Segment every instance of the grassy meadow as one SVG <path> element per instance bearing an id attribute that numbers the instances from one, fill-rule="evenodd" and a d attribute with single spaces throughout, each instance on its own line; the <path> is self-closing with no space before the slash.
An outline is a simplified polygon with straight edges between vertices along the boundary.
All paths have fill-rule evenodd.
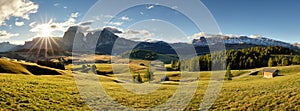
<path id="1" fill-rule="evenodd" d="M 59 72 L 65 72 L 58 75 L 35 75 L 34 72 L 27 65 L 38 67 L 44 70 L 54 70 L 33 64 L 16 62 L 9 62 L 1 59 L 0 63 L 10 64 L 16 68 L 11 67 L 9 68 L 1 65 L 0 69 L 11 69 L 11 71 L 20 71 L 16 72 L 4 73 L 0 74 L 0 110 L 90 110 L 79 94 L 74 78 L 68 71 L 55 70 Z M 242 77 L 231 81 L 224 81 L 222 89 L 216 101 L 210 109 L 218 111 L 221 110 L 300 110 L 300 88 L 300 66 L 288 66 L 284 67 L 274 67 L 280 70 L 280 76 L 270 79 L 263 78 L 259 71 L 258 75 Z M 164 103 L 173 95 L 179 84 L 163 84 L 154 92 L 147 94 L 135 94 L 125 89 L 118 83 L 113 80 L 114 76 L 113 73 L 105 76 L 99 76 L 102 85 L 105 89 L 108 95 L 114 100 L 125 106 L 138 109 L 150 108 Z M 197 110 L 202 101 L 204 95 L 209 82 L 210 72 L 202 72 L 193 72 L 192 74 L 200 74 L 200 80 L 198 83 L 198 87 L 192 100 L 185 110 Z M 180 79 L 181 73 L 174 71 L 172 72 L 167 72 L 166 74 L 171 80 L 175 81 Z M 108 64 L 97 64 L 97 70 L 103 70 L 108 71 L 112 69 Z M 232 72 L 235 77 L 250 72 L 250 70 L 233 70 Z M 144 66 L 140 67 L 136 66 L 137 70 L 143 70 Z M 74 67 L 80 68 L 81 66 L 75 66 Z"/>

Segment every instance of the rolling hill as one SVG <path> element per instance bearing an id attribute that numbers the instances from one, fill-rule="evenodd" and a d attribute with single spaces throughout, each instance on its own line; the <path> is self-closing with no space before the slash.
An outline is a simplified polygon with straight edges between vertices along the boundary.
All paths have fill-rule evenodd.
<path id="1" fill-rule="evenodd" d="M 20 61 L 12 60 L 5 58 L 0 58 L 0 73 L 20 74 L 31 75 L 66 75 L 67 73 L 65 71 L 56 69 L 43 66 L 38 65 L 33 63 L 28 63 Z"/>
<path id="2" fill-rule="evenodd" d="M 224 110 L 300 110 L 299 103 L 300 95 L 298 94 L 300 85 L 299 77 L 300 75 L 299 71 L 300 66 L 288 66 L 284 67 L 275 67 L 281 70 L 281 76 L 270 79 L 264 79 L 261 75 L 253 76 L 249 76 L 224 82 L 222 89 L 217 99 L 209 110 L 217 110 L 215 111 Z M 81 97 L 73 77 L 65 76 L 34 76 L 30 77 L 23 75 L 1 74 L 0 77 L 0 85 L 1 89 L 0 93 L 1 97 L 0 102 L 0 110 L 90 110 Z M 135 94 L 130 92 L 119 84 L 110 79 L 101 76 L 100 78 L 102 87 L 106 89 L 106 93 L 114 100 L 125 106 L 140 109 L 154 107 L 163 103 L 171 97 L 177 89 L 177 85 L 170 85 L 164 84 L 156 91 L 147 95 Z M 209 82 L 208 80 L 200 80 L 198 87 L 192 100 L 185 110 L 199 110 L 199 105 L 202 101 L 204 95 Z M 107 107 L 114 108 L 115 103 L 110 106 L 100 105 L 97 107 L 102 108 Z M 98 102 L 100 99 L 95 98 Z"/>

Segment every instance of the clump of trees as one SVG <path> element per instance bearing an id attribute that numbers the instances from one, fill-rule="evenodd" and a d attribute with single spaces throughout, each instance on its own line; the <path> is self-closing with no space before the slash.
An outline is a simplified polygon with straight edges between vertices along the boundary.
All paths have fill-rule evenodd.
<path id="1" fill-rule="evenodd" d="M 144 75 L 144 78 L 147 79 L 148 83 L 149 82 L 153 80 L 153 72 L 150 71 L 150 68 L 148 68 Z"/>
<path id="2" fill-rule="evenodd" d="M 138 83 L 148 82 L 146 81 L 151 82 L 153 79 L 154 81 L 154 76 L 153 72 L 150 71 L 150 68 L 148 68 L 144 74 L 144 78 L 143 79 L 140 73 L 141 72 L 137 72 L 137 73 L 132 69 L 130 67 L 130 72 L 133 78 L 133 82 Z"/>
<path id="3" fill-rule="evenodd" d="M 292 62 L 293 65 L 299 65 L 300 63 L 300 57 L 297 55 L 293 57 Z"/>
<path id="4" fill-rule="evenodd" d="M 268 67 L 273 67 L 274 63 L 273 65 L 273 59 L 271 58 L 269 58 L 268 63 Z"/>
<path id="5" fill-rule="evenodd" d="M 172 69 L 171 70 L 179 71 L 180 69 L 180 63 L 181 65 L 180 61 L 173 61 L 175 60 L 171 61 L 171 67 Z"/>
<path id="6" fill-rule="evenodd" d="M 65 66 L 63 62 L 55 62 L 47 60 L 44 61 L 40 60 L 36 62 L 38 63 L 36 64 L 43 66 L 54 68 L 58 69 L 65 70 Z"/>
<path id="7" fill-rule="evenodd" d="M 139 83 L 143 83 L 143 80 L 139 72 L 138 75 L 136 77 L 136 81 Z"/>
<path id="8" fill-rule="evenodd" d="M 129 58 L 134 59 L 151 60 L 156 60 L 158 57 L 157 53 L 151 51 L 143 50 L 134 50 L 132 51 L 131 52 Z"/>
<path id="9" fill-rule="evenodd" d="M 258 68 L 262 67 L 283 66 L 291 65 L 291 64 L 295 65 L 299 65 L 300 63 L 300 58 L 298 55 L 292 56 L 296 53 L 294 51 L 288 48 L 276 46 L 271 46 L 273 47 L 255 47 L 247 49 L 235 50 L 227 50 L 226 53 L 226 58 L 220 58 L 223 56 L 222 53 L 216 52 L 213 57 L 216 57 L 212 58 L 211 54 L 207 54 L 203 56 L 199 56 L 188 60 L 180 61 L 172 61 L 171 64 L 171 68 L 174 70 L 180 70 L 180 68 L 186 69 L 187 67 L 189 71 L 201 71 L 209 71 L 213 70 L 211 68 L 212 64 L 213 64 L 217 65 L 219 63 L 213 63 L 215 62 L 226 61 L 226 64 L 230 65 L 230 68 L 235 70 L 246 69 Z M 227 68 L 224 66 L 220 66 L 220 69 L 225 68 Z M 212 61 L 216 58 L 218 59 L 218 61 Z"/>

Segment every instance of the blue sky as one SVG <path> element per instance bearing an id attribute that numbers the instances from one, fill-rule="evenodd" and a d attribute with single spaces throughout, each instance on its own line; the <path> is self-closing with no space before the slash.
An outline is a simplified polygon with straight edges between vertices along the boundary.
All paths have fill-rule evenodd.
<path id="1" fill-rule="evenodd" d="M 279 40 L 282 40 L 288 42 L 300 42 L 300 28 L 299 30 L 300 22 L 300 0 L 201 0 L 208 8 L 214 16 L 219 25 L 222 32 L 227 34 L 246 35 L 258 34 Z"/>
<path id="2" fill-rule="evenodd" d="M 8 9 L 0 12 L 0 41 L 9 41 L 13 43 L 20 44 L 24 43 L 25 40 L 29 40 L 34 37 L 43 36 L 57 36 L 62 37 L 64 32 L 69 26 L 76 25 L 83 23 L 91 22 L 92 24 L 84 27 L 89 27 L 89 30 L 94 30 L 103 28 L 102 26 L 97 24 L 97 22 L 103 22 L 103 18 L 112 19 L 107 25 L 122 31 L 122 33 L 118 35 L 135 40 L 161 40 L 175 42 L 190 42 L 190 38 L 187 37 L 200 32 L 192 22 L 185 16 L 176 10 L 176 7 L 169 8 L 161 6 L 151 5 L 144 5 L 133 7 L 120 13 L 114 17 L 108 14 L 101 15 L 103 14 L 96 13 L 87 20 L 85 16 L 90 8 L 98 1 L 96 0 L 41 0 L 31 0 L 27 3 L 17 2 L 14 3 L 16 4 L 29 6 L 25 9 L 19 10 Z M 300 32 L 299 28 L 300 22 L 300 1 L 296 0 L 290 0 L 286 1 L 282 0 L 201 0 L 211 12 L 215 18 L 223 34 L 244 35 L 256 35 L 258 34 L 266 37 L 289 42 L 296 42 L 300 43 Z M 0 8 L 5 4 L 5 6 L 17 6 L 10 2 L 9 2 L 0 4 Z M 1 14 L 4 12 L 9 12 L 13 14 Z M 18 13 L 24 11 L 28 11 L 21 14 Z M 27 14 L 29 18 L 26 17 Z"/>

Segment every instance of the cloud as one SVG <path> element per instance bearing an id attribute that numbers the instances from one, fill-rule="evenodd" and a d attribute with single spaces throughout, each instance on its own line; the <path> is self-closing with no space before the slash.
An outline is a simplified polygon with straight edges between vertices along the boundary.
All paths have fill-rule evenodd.
<path id="1" fill-rule="evenodd" d="M 100 20 L 101 19 L 100 16 L 96 16 L 94 17 L 96 20 Z"/>
<path id="2" fill-rule="evenodd" d="M 72 12 L 68 20 L 63 22 L 56 22 L 52 19 L 47 23 L 39 23 L 41 24 L 34 22 L 30 23 L 29 26 L 32 27 L 29 31 L 35 33 L 36 33 L 35 37 L 38 37 L 43 35 L 45 31 L 46 30 L 50 32 L 56 32 L 56 31 L 60 32 L 64 32 L 66 31 L 68 27 L 76 25 L 79 25 L 74 22 L 76 22 L 76 18 L 80 15 L 79 14 L 78 12 L 74 12 L 73 14 Z M 55 35 L 48 35 L 51 36 L 57 36 Z"/>
<path id="3" fill-rule="evenodd" d="M 223 33 L 215 34 L 209 34 L 202 32 L 198 33 L 197 33 L 191 36 L 186 37 L 189 39 L 199 39 L 199 37 L 209 37 L 207 38 L 212 37 L 226 37 L 235 38 L 243 36 L 246 36 L 244 35 L 229 34 L 221 34 Z M 259 38 L 264 37 L 262 35 L 258 34 L 254 35 L 251 35 L 247 37 L 254 38 Z"/>
<path id="4" fill-rule="evenodd" d="M 103 22 L 108 25 L 119 26 L 123 25 L 123 22 Z"/>
<path id="5" fill-rule="evenodd" d="M 9 29 L 12 29 L 12 25 L 9 25 Z"/>
<path id="6" fill-rule="evenodd" d="M 0 39 L 8 39 L 12 37 L 19 36 L 19 33 L 15 33 L 15 34 L 10 33 L 5 30 L 0 30 Z"/>
<path id="7" fill-rule="evenodd" d="M 155 5 L 150 5 L 148 6 L 147 7 L 148 11 L 149 10 L 155 7 L 153 6 Z"/>
<path id="8" fill-rule="evenodd" d="M 177 7 L 179 6 L 173 6 L 170 8 L 175 9 L 179 8 Z"/>
<path id="9" fill-rule="evenodd" d="M 147 30 L 128 30 L 126 31 L 121 34 L 118 35 L 120 36 L 131 40 L 140 41 L 146 41 L 151 40 L 149 39 L 155 36 L 155 34 L 150 32 Z"/>
<path id="10" fill-rule="evenodd" d="M 235 37 L 235 35 L 231 34 L 229 34 L 225 35 L 221 33 L 217 34 L 210 34 L 203 32 L 199 32 L 201 33 L 197 33 L 191 36 L 186 37 L 189 39 L 198 39 L 200 37 L 210 37 L 223 36 Z"/>
<path id="11" fill-rule="evenodd" d="M 17 26 L 23 26 L 24 24 L 24 22 L 20 22 L 16 21 L 15 24 Z"/>
<path id="12" fill-rule="evenodd" d="M 59 8 L 62 8 L 67 9 L 68 7 L 67 6 L 63 6 L 63 5 L 59 3 L 56 3 L 52 5 Z"/>
<path id="13" fill-rule="evenodd" d="M 110 19 L 114 17 L 111 15 L 105 15 L 102 17 L 107 18 L 109 18 Z"/>
<path id="14" fill-rule="evenodd" d="M 93 25 L 91 24 L 95 22 L 92 20 L 88 20 L 90 21 L 87 21 L 79 23 L 79 25 L 85 26 L 88 25 Z"/>
<path id="15" fill-rule="evenodd" d="M 55 4 L 52 5 L 56 7 L 60 5 L 59 3 L 55 3 Z"/>
<path id="16" fill-rule="evenodd" d="M 189 39 L 196 39 L 200 37 L 205 37 L 207 34 L 203 32 L 199 32 L 201 33 L 197 33 L 191 36 L 186 37 Z"/>
<path id="17" fill-rule="evenodd" d="M 79 16 L 79 12 L 74 12 L 76 13 L 71 13 L 71 17 L 73 18 L 77 18 Z"/>
<path id="18" fill-rule="evenodd" d="M 30 20 L 29 14 L 37 13 L 39 6 L 33 2 L 29 0 L 0 0 L 0 26 L 4 25 L 5 24 L 5 20 L 9 20 L 11 16 L 12 17 L 21 18 L 28 20 Z"/>
<path id="19" fill-rule="evenodd" d="M 38 24 L 35 22 L 33 22 L 29 24 L 30 27 L 34 27 Z"/>
<path id="20" fill-rule="evenodd" d="M 248 37 L 253 38 L 262 38 L 262 35 L 261 34 L 257 34 L 255 35 L 251 35 Z"/>
<path id="21" fill-rule="evenodd" d="M 124 34 L 135 35 L 143 35 L 148 37 L 152 37 L 156 35 L 155 34 L 150 32 L 146 30 L 129 30 L 125 32 L 124 33 Z"/>
<path id="22" fill-rule="evenodd" d="M 123 16 L 119 19 L 127 21 L 129 20 L 129 17 L 125 16 Z"/>

